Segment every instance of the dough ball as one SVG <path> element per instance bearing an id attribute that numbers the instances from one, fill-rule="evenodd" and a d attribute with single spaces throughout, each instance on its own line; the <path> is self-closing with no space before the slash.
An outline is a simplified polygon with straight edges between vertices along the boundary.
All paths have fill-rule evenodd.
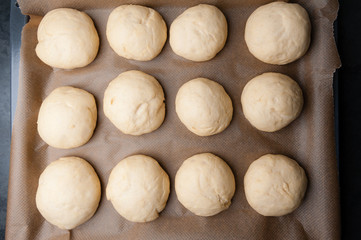
<path id="1" fill-rule="evenodd" d="M 250 16 L 247 21 L 245 29 L 245 40 L 249 50 L 254 56 L 265 63 L 283 65 L 295 61 L 304 55 L 307 51 L 309 47 L 311 36 L 311 26 L 309 17 L 305 9 L 298 4 L 292 3 L 288 3 L 280 1 L 277 1 L 272 3 L 262 6 L 255 10 Z"/>
<path id="2" fill-rule="evenodd" d="M 244 178 L 244 185 L 246 198 L 251 207 L 260 214 L 266 216 L 281 216 L 292 212 L 300 205 L 307 187 L 307 178 L 302 167 L 299 166 L 296 161 L 282 155 L 267 154 L 254 161 L 248 169 Z"/>
<path id="3" fill-rule="evenodd" d="M 192 132 L 200 136 L 210 136 L 222 132 L 229 124 L 232 118 L 233 111 L 232 102 L 222 86 L 215 82 L 205 78 L 196 78 L 185 83 L 179 90 L 176 96 L 176 111 L 182 123 Z"/>
<path id="4" fill-rule="evenodd" d="M 110 82 L 104 94 L 104 112 L 106 116 L 119 130 L 126 134 L 135 135 L 140 135 L 151 132 L 159 128 L 163 121 L 165 116 L 165 106 L 163 89 L 157 80 L 153 77 L 140 71 L 131 70 L 131 71 L 124 72 Z"/>
<path id="5" fill-rule="evenodd" d="M 156 57 L 161 51 L 165 43 L 167 36 L 167 27 L 161 15 L 156 11 L 147 7 L 136 5 L 121 5 L 112 11 L 108 19 L 106 30 L 107 38 L 112 49 L 120 56 L 129 59 L 141 61 L 149 61 Z"/>
<path id="6" fill-rule="evenodd" d="M 235 191 L 235 180 L 231 169 L 222 159 L 210 153 L 202 153 L 193 156 L 184 161 L 176 174 L 175 181 L 175 188 L 178 199 L 182 205 L 193 213 L 199 216 L 210 216 L 215 215 L 224 210 L 228 209 Z"/>
<path id="7" fill-rule="evenodd" d="M 53 67 L 65 69 L 72 69 L 86 66 L 94 60 L 97 54 L 99 46 L 99 38 L 95 27 L 91 18 L 85 13 L 74 9 L 66 8 L 60 8 L 48 12 L 40 22 L 37 33 L 38 43 L 36 47 L 36 55 L 46 64 Z"/>
<path id="8" fill-rule="evenodd" d="M 227 22 L 225 17 L 221 11 L 215 6 L 205 4 L 201 4 L 190 8 L 185 11 L 172 22 L 170 29 L 170 45 L 173 51 L 178 55 L 189 60 L 200 62 L 201 61 L 206 61 L 211 59 L 224 47 L 227 37 Z"/>
<path id="9" fill-rule="evenodd" d="M 270 132 L 275 132 L 285 127 L 298 117 L 302 110 L 303 104 L 303 96 L 302 91 L 298 84 L 288 76 L 277 73 L 264 73 L 264 74 L 257 76 L 247 83 L 242 92 L 241 101 L 244 115 L 253 126 L 261 131 Z"/>
<path id="10" fill-rule="evenodd" d="M 39 178 L 39 183 L 36 194 L 36 205 L 42 216 L 50 223 L 62 229 L 72 229 L 80 225 L 88 220 L 94 215 L 99 203 L 101 195 L 101 187 L 100 182 L 96 173 L 90 164 L 86 161 L 77 157 L 65 157 L 57 160 L 48 165 Z"/>
<path id="11" fill-rule="evenodd" d="M 39 111 L 37 125 L 38 123 L 38 132 L 41 138 L 49 145 L 56 148 L 68 149 L 78 147 L 88 142 L 92 135 L 97 122 L 97 110 L 95 100 L 93 95 L 84 90 L 68 86 L 65 86 L 54 89 L 50 94 L 42 103 Z"/>
<path id="12" fill-rule="evenodd" d="M 123 217 L 132 222 L 147 222 L 152 221 L 159 217 L 159 213 L 164 209 L 170 192 L 170 183 L 168 175 L 161 167 L 156 160 L 148 156 L 142 155 L 133 155 L 122 160 L 114 167 L 110 174 L 106 191 L 107 199 L 111 201 L 117 212 Z"/>

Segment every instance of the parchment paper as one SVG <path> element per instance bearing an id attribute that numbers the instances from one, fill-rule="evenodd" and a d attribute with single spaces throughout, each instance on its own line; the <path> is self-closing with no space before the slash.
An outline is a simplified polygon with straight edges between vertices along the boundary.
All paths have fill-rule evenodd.
<path id="1" fill-rule="evenodd" d="M 6 238 L 15 240 L 26 239 L 331 239 L 340 239 L 339 198 L 335 149 L 332 85 L 333 73 L 340 63 L 333 36 L 333 22 L 337 16 L 338 0 L 297 0 L 308 12 L 312 22 L 312 41 L 308 53 L 300 60 L 284 66 L 275 66 L 262 63 L 251 55 L 246 47 L 243 35 L 247 18 L 257 7 L 272 1 L 268 0 L 219 1 L 215 0 L 194 1 L 146 0 L 141 1 L 51 0 L 21 0 L 19 3 L 23 14 L 30 15 L 30 22 L 24 27 L 22 35 L 19 94 L 12 137 Z M 106 39 L 105 29 L 108 16 L 113 8 L 126 3 L 136 3 L 154 8 L 163 16 L 169 28 L 173 20 L 187 8 L 200 3 L 208 3 L 219 7 L 227 18 L 229 29 L 228 40 L 223 50 L 212 60 L 201 63 L 190 62 L 172 53 L 168 40 L 160 55 L 152 61 L 142 62 L 127 60 L 116 55 L 111 49 Z M 45 221 L 36 208 L 35 197 L 39 176 L 48 164 L 62 156 L 79 156 L 89 161 L 96 170 L 102 183 L 102 198 L 96 214 L 87 222 L 71 231 L 61 230 Z M 132 223 L 119 216 L 105 196 L 105 189 L 110 171 L 122 158 L 133 154 L 146 154 L 158 160 L 171 179 L 171 191 L 167 205 L 157 220 L 149 223 Z M 141 70 L 156 77 L 163 87 L 166 97 L 166 117 L 162 126 L 155 132 L 138 137 L 125 135 L 118 131 L 103 114 L 103 93 L 109 82 L 119 74 L 132 69 Z M 53 69 L 40 61 L 34 50 L 37 43 L 36 32 L 42 16 L 47 12 L 57 7 L 70 7 L 85 11 L 94 21 L 100 37 L 101 45 L 97 58 L 88 67 L 72 70 Z M 266 153 L 277 153 L 286 155 L 296 160 L 305 170 L 309 179 L 308 189 L 303 203 L 294 213 L 281 217 L 265 217 L 258 214 L 248 205 L 244 194 L 243 177 L 251 162 Z M 43 100 L 55 87 L 69 85 L 87 90 L 95 96 L 98 107 L 98 122 L 94 135 L 85 146 L 69 150 L 61 150 L 50 147 L 41 140 L 37 132 L 37 115 Z M 236 191 L 229 209 L 213 217 L 198 217 L 189 212 L 178 202 L 174 188 L 174 179 L 177 170 L 186 158 L 201 152 L 211 152 L 223 158 L 231 167 L 236 179 Z M 299 118 L 283 130 L 273 133 L 265 133 L 257 130 L 248 123 L 242 112 L 240 98 L 243 87 L 252 78 L 267 71 L 275 71 L 289 75 L 299 83 L 304 92 L 305 106 Z M 183 126 L 175 113 L 174 104 L 177 91 L 182 84 L 195 77 L 207 77 L 222 84 L 232 99 L 234 108 L 233 120 L 228 128 L 218 135 L 207 137 L 196 136 Z"/>

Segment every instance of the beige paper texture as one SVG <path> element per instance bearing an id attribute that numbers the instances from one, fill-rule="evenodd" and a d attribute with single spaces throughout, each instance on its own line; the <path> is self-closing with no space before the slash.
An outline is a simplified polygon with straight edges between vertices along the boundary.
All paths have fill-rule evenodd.
<path id="1" fill-rule="evenodd" d="M 333 22 L 337 16 L 338 0 L 302 0 L 296 1 L 306 8 L 312 21 L 312 41 L 309 51 L 302 59 L 284 66 L 276 66 L 262 63 L 251 55 L 246 47 L 243 35 L 247 17 L 260 5 L 271 2 L 266 0 L 192 1 L 146 0 L 142 1 L 48 0 L 20 0 L 21 13 L 31 16 L 30 22 L 24 27 L 22 35 L 19 94 L 12 137 L 6 238 L 10 240 L 31 239 L 295 239 L 340 239 L 338 176 L 335 149 L 332 74 L 340 64 L 333 35 Z M 183 59 L 172 52 L 168 40 L 160 55 L 152 61 L 142 62 L 127 60 L 116 55 L 111 49 L 106 39 L 105 29 L 108 16 L 113 8 L 126 3 L 135 3 L 152 7 L 164 17 L 168 28 L 174 19 L 187 8 L 200 3 L 208 3 L 219 7 L 227 18 L 229 29 L 228 39 L 224 48 L 215 58 L 207 62 L 197 63 Z M 96 170 L 102 183 L 102 198 L 96 214 L 87 222 L 71 231 L 61 230 L 45 221 L 36 208 L 35 197 L 39 176 L 48 164 L 62 156 L 79 156 L 89 161 Z M 157 220 L 149 223 L 132 223 L 119 216 L 105 196 L 105 189 L 110 171 L 122 158 L 133 154 L 145 154 L 155 158 L 170 176 L 171 191 L 167 205 Z M 103 114 L 103 93 L 109 82 L 119 74 L 132 69 L 143 71 L 156 77 L 163 87 L 166 98 L 166 117 L 162 126 L 155 132 L 137 137 L 121 134 Z M 59 7 L 70 7 L 85 11 L 94 21 L 101 40 L 100 50 L 95 61 L 86 67 L 73 70 L 54 69 L 41 62 L 34 52 L 37 43 L 36 32 L 41 18 L 46 12 Z M 280 153 L 295 159 L 305 170 L 309 179 L 308 189 L 303 204 L 294 212 L 284 217 L 264 217 L 256 213 L 246 202 L 243 185 L 243 177 L 251 162 L 266 153 Z M 98 108 L 98 123 L 93 136 L 87 144 L 76 149 L 62 150 L 50 147 L 41 140 L 37 132 L 37 115 L 42 101 L 55 87 L 69 85 L 87 90 L 95 96 Z M 198 217 L 189 212 L 178 202 L 174 188 L 174 179 L 177 170 L 186 158 L 200 152 L 211 152 L 223 158 L 230 166 L 236 178 L 236 191 L 229 209 L 213 217 Z M 252 78 L 267 71 L 275 71 L 289 75 L 299 83 L 304 92 L 305 106 L 299 118 L 283 130 L 273 133 L 260 132 L 249 124 L 242 113 L 240 98 L 243 87 Z M 233 102 L 234 115 L 230 125 L 223 133 L 209 137 L 199 137 L 190 132 L 182 125 L 175 112 L 174 104 L 177 91 L 182 84 L 195 77 L 207 77 L 223 85 Z"/>

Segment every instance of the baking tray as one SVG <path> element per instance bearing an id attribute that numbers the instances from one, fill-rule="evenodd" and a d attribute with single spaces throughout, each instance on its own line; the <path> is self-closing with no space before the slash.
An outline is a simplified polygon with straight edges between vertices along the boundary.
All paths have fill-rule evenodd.
<path id="1" fill-rule="evenodd" d="M 11 31 L 12 35 L 12 57 L 13 55 L 12 62 L 12 113 L 12 117 L 15 110 L 17 89 L 18 85 L 18 77 L 19 77 L 18 73 L 19 53 L 20 41 L 17 42 L 15 39 L 20 36 L 21 29 L 24 24 L 28 19 L 27 17 L 21 15 L 18 10 L 14 7 L 12 5 L 12 12 L 17 10 L 18 12 L 19 13 L 12 14 L 13 18 L 11 19 L 16 19 L 16 24 L 11 26 L 15 26 L 19 30 L 12 31 L 14 30 Z M 335 85 L 334 83 L 335 103 L 335 114 L 337 114 L 338 113 L 337 104 L 338 95 L 337 86 L 338 88 L 337 81 Z M 338 121 L 338 115 L 335 115 L 336 127 L 336 135 L 337 137 L 338 129 L 337 125 Z M 336 73 L 335 78 L 336 79 L 337 78 L 337 74 Z M 13 116 L 12 119 L 13 121 Z"/>

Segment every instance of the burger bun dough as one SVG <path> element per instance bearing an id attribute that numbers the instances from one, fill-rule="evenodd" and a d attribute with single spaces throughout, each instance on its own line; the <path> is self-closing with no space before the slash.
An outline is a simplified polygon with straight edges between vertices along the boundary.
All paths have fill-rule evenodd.
<path id="1" fill-rule="evenodd" d="M 224 47 L 227 37 L 227 22 L 225 17 L 221 11 L 215 6 L 205 4 L 201 4 L 190 8 L 185 11 L 172 22 L 170 29 L 170 44 L 173 51 L 178 55 L 186 59 L 199 62 L 202 61 L 206 61 L 211 59 Z"/>
<path id="2" fill-rule="evenodd" d="M 244 115 L 249 122 L 256 128 L 262 131 L 269 132 L 275 132 L 285 127 L 298 117 L 302 110 L 303 104 L 303 96 L 302 91 L 298 84 L 288 76 L 278 73 L 264 73 L 264 74 L 257 76 L 247 83 L 242 92 L 241 101 Z"/>
<path id="3" fill-rule="evenodd" d="M 296 60 L 303 56 L 307 51 L 309 47 L 311 39 L 311 26 L 309 17 L 305 9 L 298 4 L 294 3 L 288 3 L 281 1 L 277 1 L 262 6 L 256 9 L 250 16 L 247 21 L 245 29 L 245 40 L 249 50 L 256 58 L 266 63 L 280 65 L 287 64 Z"/>
<path id="4" fill-rule="evenodd" d="M 95 100 L 93 95 L 84 90 L 68 86 L 65 86 L 54 89 L 46 98 L 41 105 L 38 117 L 38 132 L 41 138 L 49 145 L 56 148 L 66 149 L 78 147 L 88 142 L 93 134 L 97 119 L 97 110 Z"/>
<path id="5" fill-rule="evenodd" d="M 244 178 L 244 187 L 247 200 L 251 207 L 260 214 L 266 216 L 282 216 L 291 213 L 300 205 L 305 193 L 307 186 L 307 178 L 302 167 L 299 166 L 296 161 L 282 155 L 267 154 L 254 161 L 248 169 Z"/>
<path id="6" fill-rule="evenodd" d="M 185 160 L 177 172 L 175 179 L 175 188 L 178 199 L 183 206 L 198 216 L 211 216 L 225 210 L 230 206 L 235 190 L 235 181 L 234 176 L 229 166 L 220 158 L 210 153 L 201 153 L 193 156 Z"/>
<path id="7" fill-rule="evenodd" d="M 39 178 L 39 183 L 36 194 L 36 205 L 42 216 L 50 223 L 62 229 L 70 230 L 89 220 L 94 214 L 98 206 L 101 195 L 101 187 L 99 179 L 96 173 L 90 164 L 86 161 L 77 157 L 65 157 L 57 160 L 48 165 Z"/>
<path id="8" fill-rule="evenodd" d="M 133 135 L 140 135 L 151 132 L 159 128 L 163 121 L 165 116 L 165 106 L 163 89 L 157 80 L 153 77 L 140 71 L 133 70 L 131 71 L 124 72 L 110 82 L 104 94 L 104 112 L 106 116 L 122 133 Z"/>
<path id="9" fill-rule="evenodd" d="M 99 46 L 99 38 L 95 27 L 91 18 L 85 13 L 74 9 L 66 8 L 58 8 L 47 13 L 40 22 L 37 33 L 38 43 L 36 47 L 36 54 L 44 63 L 50 66 L 63 69 L 71 69 L 83 67 L 91 63 L 95 58 L 97 54 Z"/>
<path id="10" fill-rule="evenodd" d="M 176 96 L 176 112 L 182 123 L 192 132 L 200 136 L 210 136 L 222 132 L 229 124 L 232 118 L 233 112 L 232 101 L 222 86 L 214 81 L 204 78 L 196 78 L 185 83 L 179 90 Z"/>
<path id="11" fill-rule="evenodd" d="M 106 36 L 111 47 L 118 55 L 127 59 L 142 61 L 149 61 L 156 57 L 161 51 L 165 43 L 167 36 L 167 27 L 161 15 L 156 11 L 147 7 L 136 5 L 121 5 L 112 11 L 108 19 L 106 30 Z"/>
<path id="12" fill-rule="evenodd" d="M 114 167 L 110 174 L 106 191 L 107 199 L 110 200 L 117 212 L 123 217 L 132 222 L 147 222 L 152 221 L 158 218 L 159 214 L 165 207 L 170 191 L 170 184 L 169 177 L 156 160 L 148 156 L 142 155 L 133 155 L 122 160 Z"/>

